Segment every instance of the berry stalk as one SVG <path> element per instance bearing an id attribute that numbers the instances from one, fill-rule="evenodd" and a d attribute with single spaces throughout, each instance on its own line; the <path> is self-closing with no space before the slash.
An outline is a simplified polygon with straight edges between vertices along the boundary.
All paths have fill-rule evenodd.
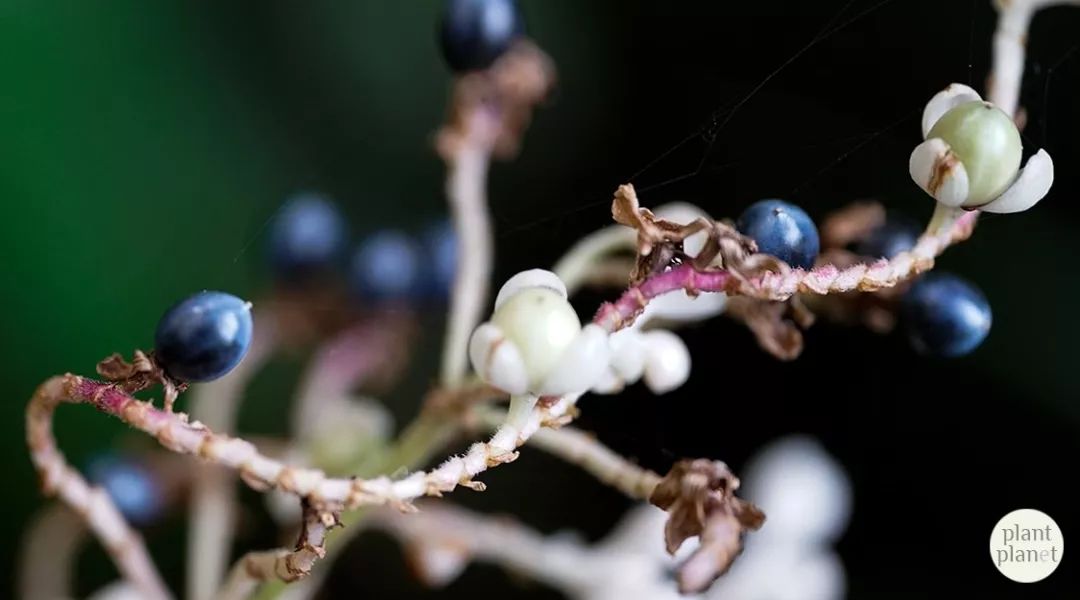
<path id="1" fill-rule="evenodd" d="M 473 124 L 449 161 L 450 170 L 447 183 L 447 194 L 451 207 L 456 236 L 460 247 L 458 269 L 455 275 L 441 369 L 441 380 L 444 386 L 453 387 L 461 383 L 467 371 L 467 342 L 470 334 L 480 321 L 488 295 L 493 261 L 493 235 L 485 188 L 492 149 L 492 137 L 485 131 L 493 127 L 484 108 L 478 108 L 470 120 Z"/>
<path id="2" fill-rule="evenodd" d="M 529 444 L 579 467 L 600 481 L 618 490 L 633 499 L 646 500 L 650 497 L 662 478 L 659 474 L 636 465 L 603 444 L 590 434 L 570 426 L 538 429 L 529 439 Z M 487 409 L 480 412 L 480 418 L 489 428 L 496 429 L 507 419 L 507 413 L 496 409 Z"/>
<path id="3" fill-rule="evenodd" d="M 232 569 L 225 584 L 216 597 L 220 600 L 243 600 L 251 596 L 260 582 L 275 579 L 288 583 L 302 579 L 308 575 L 316 562 L 326 554 L 324 548 L 327 531 L 338 524 L 336 515 L 321 511 L 304 502 L 303 522 L 297 543 L 294 550 L 277 550 L 250 552 L 240 559 Z"/>

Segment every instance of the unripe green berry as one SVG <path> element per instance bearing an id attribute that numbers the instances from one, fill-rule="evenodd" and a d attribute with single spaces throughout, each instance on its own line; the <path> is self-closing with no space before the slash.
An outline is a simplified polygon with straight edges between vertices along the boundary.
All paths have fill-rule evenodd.
<path id="1" fill-rule="evenodd" d="M 968 197 L 962 206 L 975 207 L 983 205 L 996 198 L 1007 189 L 1018 173 L 1022 158 L 1022 145 L 1019 132 L 1011 117 L 989 102 L 973 101 L 956 106 L 944 114 L 926 135 L 927 139 L 939 138 L 946 142 L 961 161 L 968 177 Z"/>
<path id="2" fill-rule="evenodd" d="M 559 360 L 563 353 L 581 331 L 580 321 L 572 306 L 558 293 L 547 288 L 537 287 L 522 290 L 504 302 L 495 312 L 491 320 L 517 348 L 523 360 L 530 386 L 539 385 Z"/>

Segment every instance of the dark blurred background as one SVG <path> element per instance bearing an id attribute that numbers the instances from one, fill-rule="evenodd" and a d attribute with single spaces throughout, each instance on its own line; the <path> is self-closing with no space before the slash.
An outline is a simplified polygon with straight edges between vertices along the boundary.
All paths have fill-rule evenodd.
<path id="1" fill-rule="evenodd" d="M 0 596 L 9 596 L 22 527 L 43 506 L 22 437 L 24 404 L 40 380 L 65 370 L 87 374 L 108 353 L 149 347 L 155 322 L 165 307 L 191 291 L 212 287 L 255 298 L 266 289 L 265 228 L 278 206 L 297 189 L 319 189 L 340 201 L 358 237 L 386 226 L 412 228 L 445 214 L 441 166 L 430 139 L 442 117 L 450 80 L 434 42 L 438 2 L 84 2 L 4 0 L 0 4 L 0 202 L 0 254 L 3 258 L 2 360 L 4 485 Z M 974 239 L 948 252 L 938 264 L 978 282 L 994 306 L 994 327 L 984 346 L 965 360 L 939 361 L 917 357 L 899 334 L 884 336 L 822 323 L 810 330 L 802 359 L 782 364 L 760 351 L 746 329 L 721 317 L 683 332 L 696 361 L 692 380 L 678 392 L 658 399 L 639 387 L 617 398 L 586 397 L 580 425 L 648 466 L 664 471 L 678 457 L 715 456 L 738 468 L 758 447 L 787 432 L 813 433 L 842 462 L 855 483 L 854 519 L 840 546 L 854 598 L 1073 596 L 1080 588 L 1073 557 L 1041 584 L 1017 585 L 997 573 L 987 555 L 989 531 L 1001 516 L 1019 507 L 1050 513 L 1071 540 L 1080 529 L 1073 460 L 1080 449 L 1080 384 L 1075 373 L 1080 324 L 1075 305 L 1080 149 L 1080 8 L 1054 8 L 1035 17 L 1022 100 L 1028 111 L 1027 149 L 1047 148 L 1059 175 L 1051 195 L 1027 214 L 982 219 Z M 876 198 L 919 219 L 928 217 L 933 204 L 909 179 L 906 159 L 919 138 L 919 115 L 931 95 L 954 80 L 984 89 L 995 16 L 989 1 L 711 1 L 523 1 L 530 32 L 559 65 L 559 91 L 538 114 L 518 160 L 494 167 L 490 193 L 498 243 L 496 284 L 520 269 L 549 266 L 579 236 L 609 223 L 610 196 L 619 183 L 634 181 L 648 206 L 684 199 L 726 218 L 763 196 L 790 198 L 818 217 L 855 199 Z M 453 499 L 483 510 L 516 513 L 541 530 L 580 529 L 592 540 L 609 530 L 629 501 L 572 468 L 533 450 L 513 466 L 484 475 L 488 493 L 458 492 Z M 372 534 L 350 548 L 329 577 L 326 597 L 430 597 L 407 577 L 393 542 Z M 298 354 L 278 359 L 252 388 L 241 423 L 247 432 L 283 432 L 290 389 L 304 360 Z M 64 450 L 76 465 L 99 451 L 140 441 L 120 424 L 84 409 L 61 411 L 57 427 Z M 408 382 L 387 399 L 402 420 L 414 409 L 436 368 L 443 315 L 432 313 Z M 444 593 L 452 596 L 557 597 L 554 592 L 478 565 Z M 144 532 L 170 583 L 181 586 L 184 519 L 180 513 Z M 103 553 L 93 546 L 79 564 L 80 595 L 116 577 Z M 261 505 L 249 494 L 250 510 L 237 550 L 277 543 L 259 527 Z M 577 305 L 587 315 L 607 295 L 586 293 Z M 764 77 L 799 54 L 754 95 L 747 95 Z"/>

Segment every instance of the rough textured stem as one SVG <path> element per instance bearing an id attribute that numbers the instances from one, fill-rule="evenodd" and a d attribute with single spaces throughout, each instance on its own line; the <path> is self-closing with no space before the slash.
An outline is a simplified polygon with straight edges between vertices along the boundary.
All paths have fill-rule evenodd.
<path id="1" fill-rule="evenodd" d="M 736 283 L 735 276 L 724 270 L 699 271 L 687 264 L 650 277 L 641 283 L 626 290 L 617 300 L 603 304 L 596 313 L 593 322 L 609 331 L 615 331 L 631 325 L 652 298 L 678 290 L 685 290 L 689 293 L 722 292 L 730 291 Z"/>
<path id="2" fill-rule="evenodd" d="M 214 465 L 197 465 L 193 486 L 189 525 L 190 542 L 187 547 L 187 597 L 192 600 L 210 600 L 220 585 L 228 563 L 235 523 L 236 491 L 233 475 Z M 259 325 L 255 330 L 251 346 L 244 360 L 230 373 L 216 382 L 196 386 L 192 391 L 192 416 L 219 431 L 233 431 L 245 389 L 252 378 L 268 360 L 277 344 L 278 332 L 272 314 L 258 313 L 253 320 Z"/>
<path id="3" fill-rule="evenodd" d="M 53 409 L 61 402 L 89 404 L 155 437 L 163 446 L 178 453 L 195 455 L 228 468 L 237 469 L 248 485 L 259 490 L 274 488 L 303 498 L 317 508 L 351 509 L 356 507 L 388 504 L 409 510 L 411 501 L 425 495 L 438 495 L 452 490 L 462 484 L 472 485 L 471 477 L 491 466 L 511 461 L 504 446 L 478 442 L 463 456 L 452 457 L 430 472 L 419 472 L 398 481 L 384 475 L 371 479 L 326 477 L 322 471 L 289 466 L 259 453 L 253 444 L 241 439 L 214 433 L 201 423 L 188 421 L 183 413 L 164 411 L 129 395 L 115 385 L 68 374 L 47 380 L 28 408 L 28 424 L 32 449 L 45 448 L 34 453 L 42 459 L 39 466 L 48 488 L 52 490 L 66 466 L 55 461 L 51 432 Z M 516 422 L 509 424 L 517 433 L 515 448 L 520 445 L 541 425 L 564 418 L 577 400 L 577 395 L 540 402 L 524 423 Z M 506 432 L 493 436 L 493 440 L 510 439 Z"/>
<path id="4" fill-rule="evenodd" d="M 937 257 L 952 244 L 963 240 L 970 236 L 977 216 L 976 212 L 969 212 L 954 220 L 947 226 L 928 229 L 911 250 L 899 253 L 890 260 L 881 260 L 868 264 L 857 264 L 841 269 L 831 265 L 821 265 L 810 270 L 794 269 L 780 273 L 766 272 L 750 279 L 738 287 L 737 293 L 768 300 L 784 301 L 799 293 L 820 295 L 856 291 L 875 291 L 892 287 L 913 276 L 932 268 Z"/>
<path id="5" fill-rule="evenodd" d="M 34 518 L 24 535 L 23 549 L 19 571 L 18 593 L 20 598 L 31 599 L 61 599 L 74 598 L 72 583 L 77 553 L 84 541 L 86 530 L 82 518 L 65 505 L 52 505 Z"/>
<path id="6" fill-rule="evenodd" d="M 611 486 L 634 499 L 648 500 L 661 478 L 659 474 L 636 465 L 604 445 L 587 433 L 571 427 L 539 429 L 529 439 L 529 445 L 537 447 L 583 469 L 604 483 Z M 480 415 L 487 427 L 498 428 L 506 419 L 506 413 L 500 410 L 488 409 Z"/>
<path id="7" fill-rule="evenodd" d="M 441 368 L 441 381 L 446 388 L 460 385 L 468 369 L 467 350 L 468 338 L 480 321 L 487 297 L 493 262 L 493 237 L 485 187 L 492 149 L 489 128 L 484 122 L 491 118 L 478 108 L 470 120 L 476 122 L 450 159 L 447 192 L 451 207 L 459 252 Z"/>
<path id="8" fill-rule="evenodd" d="M 860 263 L 841 269 L 829 264 L 816 267 L 810 270 L 788 269 L 782 272 L 767 271 L 747 279 L 740 278 L 723 269 L 699 271 L 688 265 L 680 266 L 650 277 L 639 285 L 628 289 L 616 302 L 603 304 L 593 321 L 611 331 L 630 325 L 651 299 L 663 294 L 681 289 L 690 294 L 709 292 L 722 292 L 732 295 L 739 294 L 766 300 L 786 301 L 796 294 L 816 294 L 821 295 L 854 291 L 874 291 L 892 287 L 901 281 L 931 268 L 937 256 L 953 243 L 966 239 L 970 235 L 976 216 L 975 212 L 969 212 L 950 222 L 949 226 L 926 232 L 912 250 L 898 254 L 890 260 L 881 260 L 868 264 Z"/>
<path id="9" fill-rule="evenodd" d="M 58 404 L 72 397 L 75 383 L 81 378 L 68 376 L 49 379 L 37 389 L 27 409 L 27 439 L 32 461 L 39 474 L 45 494 L 58 497 L 85 519 L 114 561 L 122 575 L 138 588 L 144 597 L 150 599 L 163 599 L 171 597 L 149 556 L 140 536 L 131 529 L 104 490 L 89 486 L 84 478 L 68 465 L 56 445 L 52 430 L 52 417 Z"/>
<path id="10" fill-rule="evenodd" d="M 248 598 L 260 582 L 275 579 L 285 582 L 297 581 L 309 574 L 316 561 L 325 554 L 324 546 L 328 529 L 336 525 L 336 517 L 328 513 L 321 512 L 310 505 L 305 505 L 302 529 L 294 550 L 283 549 L 248 553 L 238 561 L 231 571 L 229 577 L 217 598 L 221 600 L 242 600 Z"/>

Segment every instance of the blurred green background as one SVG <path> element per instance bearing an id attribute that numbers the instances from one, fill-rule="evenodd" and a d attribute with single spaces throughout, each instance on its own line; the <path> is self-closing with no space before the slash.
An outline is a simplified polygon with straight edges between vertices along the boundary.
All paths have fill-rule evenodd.
<path id="1" fill-rule="evenodd" d="M 212 287 L 255 298 L 269 285 L 263 262 L 266 225 L 286 197 L 299 189 L 318 189 L 340 201 L 358 236 L 386 225 L 414 228 L 445 213 L 441 164 L 431 149 L 431 135 L 442 119 L 450 79 L 434 44 L 438 1 L 109 2 L 3 0 L 0 4 L 0 203 L 0 254 L 4 262 L 2 377 L 4 391 L 2 451 L 9 467 L 3 503 L 0 597 L 11 587 L 17 542 L 28 517 L 43 504 L 24 448 L 23 409 L 37 383 L 66 370 L 90 375 L 97 360 L 112 352 L 147 348 L 163 308 L 192 291 Z M 752 7 L 701 2 L 525 1 L 530 32 L 559 66 L 559 91 L 537 116 L 518 160 L 494 169 L 491 198 L 498 231 L 498 280 L 523 268 L 548 265 L 581 234 L 607 224 L 610 194 L 628 179 L 643 187 L 646 204 L 689 199 L 718 216 L 732 216 L 760 196 L 791 197 L 817 216 L 854 199 L 876 196 L 921 218 L 931 209 L 906 176 L 906 156 L 917 140 L 918 112 L 931 94 L 953 80 L 980 85 L 986 73 L 994 15 L 988 3 L 757 1 Z M 875 487 L 877 467 L 904 468 L 902 454 L 915 430 L 898 431 L 888 422 L 901 413 L 912 422 L 937 421 L 926 456 L 939 458 L 979 448 L 1021 452 L 1009 460 L 1075 456 L 1080 422 L 1075 343 L 1080 334 L 1075 308 L 1077 153 L 1080 60 L 1074 59 L 1080 9 L 1036 19 L 1024 97 L 1029 109 L 1028 146 L 1048 148 L 1060 167 L 1054 194 L 1029 214 L 984 219 L 973 241 L 949 253 L 942 264 L 979 281 L 995 307 L 995 330 L 977 356 L 947 365 L 912 362 L 898 341 L 821 326 L 810 334 L 806 366 L 781 366 L 761 356 L 746 333 L 728 323 L 694 330 L 695 359 L 745 369 L 746 378 L 777 376 L 792 388 L 775 393 L 784 425 L 820 435 Z M 584 423 L 598 431 L 610 428 L 616 442 L 648 463 L 699 453 L 737 461 L 784 427 L 759 427 L 723 440 L 679 427 L 677 403 L 700 397 L 708 371 L 698 371 L 697 384 L 659 406 L 645 394 L 631 395 L 632 416 L 604 404 Z M 131 441 L 123 427 L 84 408 L 61 411 L 57 427 L 63 449 L 76 465 L 103 448 Z M 244 422 L 253 430 L 280 431 L 290 382 L 303 357 L 289 357 L 253 391 Z M 520 501 L 546 527 L 576 524 L 558 511 L 588 479 L 559 474 L 545 510 L 537 499 L 491 494 L 481 501 L 510 510 Z M 442 315 L 428 315 L 429 330 L 395 411 L 405 414 L 432 377 Z M 183 520 L 178 516 L 150 536 L 168 576 L 179 582 Z M 815 412 L 796 381 L 826 369 L 840 381 L 832 407 Z M 1071 507 L 1051 513 L 1067 531 L 1076 507 L 1052 481 L 1015 499 Z M 762 79 L 820 33 L 839 25 L 728 118 L 726 113 Z M 79 574 L 83 593 L 112 578 L 104 557 L 91 550 Z M 856 591 L 882 593 L 892 570 L 853 572 Z M 890 439 L 887 462 L 871 465 L 859 440 Z M 576 516 L 577 524 L 596 536 L 611 522 Z M 592 514 L 615 513 L 622 499 L 605 495 Z M 987 496 L 1009 483 L 1006 473 L 985 483 Z M 890 409 L 868 414 L 858 398 Z M 583 300 L 582 311 L 591 311 L 600 295 Z M 823 412 L 837 419 L 796 418 Z M 652 163 L 681 139 L 674 153 Z"/>

